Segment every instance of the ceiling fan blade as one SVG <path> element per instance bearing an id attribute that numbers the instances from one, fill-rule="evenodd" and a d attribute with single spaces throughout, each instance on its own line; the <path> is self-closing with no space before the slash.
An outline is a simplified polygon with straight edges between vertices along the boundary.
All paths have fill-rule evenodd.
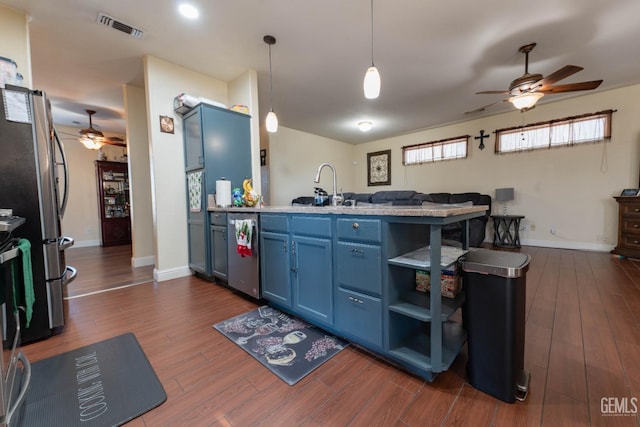
<path id="1" fill-rule="evenodd" d="M 465 112 L 464 114 L 472 114 L 484 111 L 485 110 L 488 108 L 501 103 L 509 101 L 509 98 L 505 98 L 505 99 L 500 100 L 486 105 L 477 109 Z"/>
<path id="2" fill-rule="evenodd" d="M 557 93 L 566 92 L 588 90 L 592 90 L 597 88 L 601 84 L 603 80 L 597 80 L 593 81 L 574 83 L 561 85 L 543 87 L 536 91 L 547 94 L 553 94 Z"/>
<path id="3" fill-rule="evenodd" d="M 572 65 L 568 65 L 558 70 L 543 78 L 539 83 L 542 87 L 543 90 L 548 86 L 556 82 L 566 78 L 578 72 L 583 70 L 583 67 L 576 66 Z"/>
<path id="4" fill-rule="evenodd" d="M 511 93 L 508 91 L 502 90 L 500 91 L 486 91 L 476 92 L 476 94 L 503 94 L 507 95 Z"/>
<path id="5" fill-rule="evenodd" d="M 114 140 L 106 139 L 102 141 L 105 144 L 122 147 L 126 147 L 126 144 L 123 142 L 119 142 Z"/>

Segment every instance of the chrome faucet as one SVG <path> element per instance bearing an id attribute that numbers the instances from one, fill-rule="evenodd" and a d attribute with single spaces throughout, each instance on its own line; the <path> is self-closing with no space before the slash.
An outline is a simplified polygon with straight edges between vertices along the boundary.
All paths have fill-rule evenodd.
<path id="1" fill-rule="evenodd" d="M 322 170 L 325 166 L 329 167 L 332 171 L 333 175 L 333 188 L 332 203 L 331 201 L 332 206 L 339 206 L 342 202 L 343 196 L 338 196 L 337 191 L 337 183 L 336 172 L 335 167 L 331 164 L 326 162 L 321 164 L 318 168 L 314 181 L 315 183 L 319 183 L 320 179 L 320 175 Z"/>

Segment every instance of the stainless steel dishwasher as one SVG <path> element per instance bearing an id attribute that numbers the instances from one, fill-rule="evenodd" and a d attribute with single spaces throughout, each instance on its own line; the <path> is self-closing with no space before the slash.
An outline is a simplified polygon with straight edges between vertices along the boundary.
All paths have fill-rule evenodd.
<path id="1" fill-rule="evenodd" d="M 261 298 L 259 266 L 259 256 L 258 215 L 254 213 L 230 213 L 228 215 L 228 230 L 227 234 L 228 248 L 228 285 L 232 288 L 257 299 Z M 247 252 L 238 249 L 238 241 L 236 237 L 236 227 L 243 223 L 242 221 L 249 221 L 244 223 L 250 226 L 251 232 L 251 254 L 243 256 L 240 252 Z"/>

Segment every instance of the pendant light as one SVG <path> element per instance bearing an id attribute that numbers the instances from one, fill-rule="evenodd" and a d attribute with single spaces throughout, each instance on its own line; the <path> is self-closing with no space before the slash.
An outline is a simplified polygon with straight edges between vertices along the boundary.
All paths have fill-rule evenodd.
<path id="1" fill-rule="evenodd" d="M 378 98 L 379 94 L 380 94 L 381 82 L 380 74 L 374 64 L 373 57 L 373 0 L 371 0 L 371 66 L 367 70 L 365 74 L 363 86 L 365 98 L 369 99 L 373 99 Z"/>
<path id="2" fill-rule="evenodd" d="M 270 110 L 266 117 L 265 125 L 268 132 L 273 133 L 277 132 L 278 126 L 278 118 L 273 110 L 272 95 L 273 94 L 272 87 L 272 71 L 271 50 L 271 46 L 276 43 L 276 38 L 270 35 L 265 35 L 263 39 L 265 43 L 269 44 L 269 67 L 270 89 Z"/>

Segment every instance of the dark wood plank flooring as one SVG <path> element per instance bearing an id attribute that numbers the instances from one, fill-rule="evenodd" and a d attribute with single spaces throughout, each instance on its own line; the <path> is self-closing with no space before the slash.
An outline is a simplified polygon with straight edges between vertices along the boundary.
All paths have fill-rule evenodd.
<path id="1" fill-rule="evenodd" d="M 67 265 L 77 268 L 78 272 L 76 279 L 65 288 L 65 296 L 71 298 L 128 285 L 149 282 L 153 280 L 153 270 L 154 266 L 132 267 L 131 262 L 132 250 L 130 245 L 120 245 L 118 246 L 102 247 L 98 246 L 94 247 L 71 248 L 65 251 Z"/>
<path id="2" fill-rule="evenodd" d="M 130 426 L 521 426 L 573 426 L 592 425 L 639 426 L 639 416 L 602 416 L 601 398 L 640 398 L 640 262 L 618 259 L 609 254 L 529 247 L 521 249 L 533 256 L 527 276 L 526 343 L 525 367 L 532 373 L 530 392 L 525 402 L 506 404 L 471 387 L 465 380 L 466 351 L 460 355 L 450 370 L 429 383 L 399 370 L 382 360 L 353 346 L 347 348 L 294 386 L 288 386 L 212 328 L 213 324 L 255 308 L 256 304 L 218 285 L 192 277 L 157 283 L 150 283 L 68 300 L 68 322 L 62 334 L 23 347 L 27 356 L 34 361 L 126 332 L 134 332 L 167 391 L 168 399 L 163 405 L 130 422 Z"/>

